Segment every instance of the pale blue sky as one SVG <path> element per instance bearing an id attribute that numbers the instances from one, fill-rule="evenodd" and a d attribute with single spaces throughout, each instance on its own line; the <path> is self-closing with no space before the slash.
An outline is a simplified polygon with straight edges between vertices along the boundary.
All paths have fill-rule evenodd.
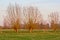
<path id="1" fill-rule="evenodd" d="M 33 6 L 37 6 L 40 10 L 43 15 L 44 15 L 44 19 L 47 19 L 47 15 L 52 12 L 55 11 L 59 12 L 60 14 L 60 0 L 0 0 L 0 17 L 1 15 L 0 20 L 1 24 L 0 22 L 1 26 L 3 23 L 2 24 L 4 16 L 6 15 L 6 11 L 5 11 L 7 7 L 9 4 L 9 3 L 13 4 L 16 3 L 20 5 L 21 6 L 28 6 L 32 5 Z"/>
<path id="2" fill-rule="evenodd" d="M 31 4 L 29 5 L 34 4 L 39 4 L 37 5 L 43 4 L 47 4 L 51 5 L 49 4 L 53 5 L 51 4 L 56 5 L 54 4 L 60 5 L 60 0 L 0 0 L 0 6 L 4 6 L 5 7 L 10 3 L 14 4 L 15 2 L 21 5 L 27 5 Z"/>

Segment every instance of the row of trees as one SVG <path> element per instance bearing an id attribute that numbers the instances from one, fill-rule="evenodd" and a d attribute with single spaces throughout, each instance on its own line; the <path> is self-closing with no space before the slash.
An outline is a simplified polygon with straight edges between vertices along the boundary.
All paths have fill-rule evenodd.
<path id="1" fill-rule="evenodd" d="M 43 18 L 41 14 L 39 9 L 36 7 L 31 6 L 27 7 L 23 7 L 23 8 L 18 5 L 19 4 L 12 5 L 10 4 L 7 9 L 7 15 L 4 19 L 4 28 L 13 28 L 17 33 L 18 29 L 20 29 L 22 26 L 23 23 L 23 28 L 25 29 L 29 29 L 29 30 L 31 33 L 33 29 L 46 29 L 53 28 L 51 29 L 56 30 L 58 28 L 59 14 L 56 13 L 58 12 L 54 12 L 48 15 L 49 18 L 48 18 L 50 22 L 51 26 L 50 24 L 50 27 L 48 22 L 45 26 L 43 23 Z M 22 15 L 23 15 L 23 16 L 22 17 Z M 22 21 L 22 19 L 23 19 L 23 20 Z"/>

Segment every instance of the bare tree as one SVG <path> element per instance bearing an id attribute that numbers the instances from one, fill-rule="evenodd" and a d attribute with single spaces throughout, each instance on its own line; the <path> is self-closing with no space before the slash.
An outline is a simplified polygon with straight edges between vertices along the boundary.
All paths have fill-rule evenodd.
<path id="1" fill-rule="evenodd" d="M 37 22 L 38 24 L 39 18 L 37 17 L 41 16 L 39 14 L 39 10 L 35 7 L 31 6 L 29 7 L 25 8 L 27 7 L 23 8 L 23 12 L 24 16 L 27 21 L 23 22 L 25 23 L 27 28 L 31 31 L 29 32 L 32 32 L 32 29 L 35 28 L 36 24 Z"/>
<path id="2" fill-rule="evenodd" d="M 59 19 L 59 14 L 56 12 L 54 12 L 49 15 L 51 23 L 51 28 L 55 30 L 54 31 L 56 30 L 58 26 L 57 26 Z"/>
<path id="3" fill-rule="evenodd" d="M 8 26 L 9 24 L 9 22 L 7 18 L 9 17 L 5 16 L 4 19 L 4 29 L 6 29 L 10 26 Z"/>
<path id="4" fill-rule="evenodd" d="M 7 17 L 8 23 L 10 23 L 9 27 L 10 26 L 13 27 L 16 32 L 19 31 L 17 29 L 19 28 L 21 23 L 20 24 L 20 19 L 21 9 L 19 5 L 18 4 L 12 5 L 10 4 L 7 9 L 7 15 L 8 19 Z"/>

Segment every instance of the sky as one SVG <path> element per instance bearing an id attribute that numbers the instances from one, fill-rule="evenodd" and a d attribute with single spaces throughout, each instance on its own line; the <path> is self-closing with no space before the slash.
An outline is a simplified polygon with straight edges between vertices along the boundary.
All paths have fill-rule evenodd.
<path id="1" fill-rule="evenodd" d="M 44 20 L 47 20 L 48 16 L 47 15 L 53 12 L 57 12 L 60 13 L 60 0 L 0 0 L 0 25 L 3 25 L 3 20 L 6 15 L 6 10 L 9 4 L 11 3 L 12 4 L 16 3 L 20 5 L 21 6 L 30 6 L 30 5 L 38 7 L 40 11 L 44 18 Z"/>

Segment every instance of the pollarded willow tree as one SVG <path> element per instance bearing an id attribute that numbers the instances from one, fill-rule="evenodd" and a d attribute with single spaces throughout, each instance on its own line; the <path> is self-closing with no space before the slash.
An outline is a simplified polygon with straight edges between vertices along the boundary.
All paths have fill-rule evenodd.
<path id="1" fill-rule="evenodd" d="M 30 32 L 32 32 L 32 28 L 33 29 L 37 26 L 37 22 L 39 24 L 38 20 L 39 21 L 40 21 L 41 17 L 40 17 L 41 16 L 39 11 L 38 8 L 31 6 L 27 7 L 24 7 L 23 10 L 23 14 L 26 20 L 26 21 L 23 22 L 26 24 L 25 28 L 28 28 Z M 39 16 L 40 18 L 39 20 Z"/>
<path id="2" fill-rule="evenodd" d="M 58 26 L 59 16 L 58 12 L 54 12 L 49 15 L 51 22 L 51 28 L 55 31 L 56 30 Z"/>
<path id="3" fill-rule="evenodd" d="M 6 22 L 7 22 L 7 24 L 9 24 L 9 26 L 11 26 L 17 32 L 19 27 L 20 28 L 20 24 L 22 24 L 20 22 L 21 7 L 18 4 L 12 5 L 10 4 L 7 9 L 7 18 L 6 19 L 8 20 Z M 7 22 L 8 21 L 8 22 Z"/>

